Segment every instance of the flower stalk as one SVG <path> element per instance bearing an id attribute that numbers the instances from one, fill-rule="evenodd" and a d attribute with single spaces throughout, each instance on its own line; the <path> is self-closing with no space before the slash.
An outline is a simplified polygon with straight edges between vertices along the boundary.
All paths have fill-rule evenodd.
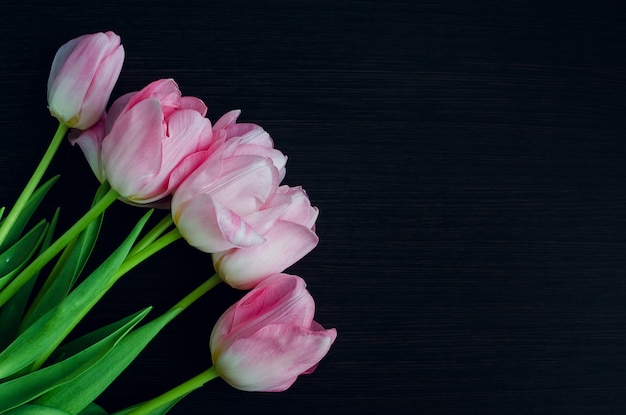
<path id="1" fill-rule="evenodd" d="M 201 387 L 208 382 L 220 376 L 219 375 L 214 367 L 210 367 L 210 368 L 184 382 L 170 390 L 152 399 L 141 404 L 136 408 L 128 413 L 127 415 L 144 415 L 149 414 L 154 410 L 175 400 L 182 397 L 195 390 Z"/>

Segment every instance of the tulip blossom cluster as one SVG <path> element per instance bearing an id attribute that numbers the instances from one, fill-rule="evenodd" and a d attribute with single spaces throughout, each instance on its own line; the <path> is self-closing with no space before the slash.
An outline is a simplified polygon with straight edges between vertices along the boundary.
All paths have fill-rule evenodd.
<path id="1" fill-rule="evenodd" d="M 72 127 L 70 142 L 79 146 L 93 172 L 100 182 L 109 184 L 120 200 L 136 205 L 169 209 L 179 235 L 192 246 L 210 255 L 216 272 L 220 279 L 236 289 L 252 290 L 222 315 L 211 333 L 210 346 L 215 370 L 226 382 L 239 389 L 250 391 L 281 391 L 287 389 L 300 374 L 310 373 L 327 353 L 336 336 L 334 328 L 327 330 L 313 320 L 315 305 L 302 278 L 282 273 L 314 249 L 319 241 L 315 228 L 318 212 L 303 187 L 285 185 L 287 157 L 275 147 L 271 136 L 260 125 L 238 122 L 240 110 L 230 111 L 213 123 L 207 117 L 207 106 L 200 98 L 183 95 L 173 79 L 156 80 L 138 91 L 125 94 L 115 100 L 107 111 L 105 107 L 121 68 L 124 54 L 119 37 L 111 32 L 82 36 L 69 42 L 61 48 L 55 57 L 48 85 L 49 110 L 62 124 Z"/>

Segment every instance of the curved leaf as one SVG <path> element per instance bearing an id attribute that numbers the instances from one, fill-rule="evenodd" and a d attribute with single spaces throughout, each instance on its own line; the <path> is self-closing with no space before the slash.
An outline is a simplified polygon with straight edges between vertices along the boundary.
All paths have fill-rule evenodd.
<path id="1" fill-rule="evenodd" d="M 42 220 L 13 246 L 0 255 L 0 289 L 7 285 L 20 271 L 35 252 L 43 240 L 48 225 L 46 221 Z"/>
<path id="2" fill-rule="evenodd" d="M 149 312 L 151 308 L 146 308 L 126 324 L 105 338 L 84 350 L 60 362 L 1 384 L 0 393 L 0 413 L 29 402 L 35 398 L 77 377 L 94 365 L 109 353 L 120 340 Z M 46 406 L 59 408 L 56 406 L 48 405 Z"/>
<path id="3" fill-rule="evenodd" d="M 83 270 L 94 248 L 102 224 L 104 212 L 85 228 L 74 241 L 67 246 L 55 265 L 52 271 L 37 295 L 21 325 L 20 332 L 24 330 L 45 313 L 61 302 L 67 295 Z M 100 186 L 91 206 L 96 204 L 106 192 L 106 187 Z"/>
<path id="4" fill-rule="evenodd" d="M 16 295 L 12 298 L 2 307 L 0 307 L 0 333 L 2 333 L 0 340 L 0 349 L 4 349 L 9 344 L 16 338 L 32 289 L 36 282 L 36 278 L 32 278 L 20 289 Z M 39 249 L 40 253 L 48 247 L 52 241 L 52 237 L 58 221 L 59 213 L 59 209 L 57 209 L 48 228 L 42 244 Z"/>
<path id="5" fill-rule="evenodd" d="M 72 415 L 62 410 L 49 407 L 27 404 L 29 405 L 24 405 L 9 411 L 4 414 L 8 415 Z"/>
<path id="6" fill-rule="evenodd" d="M 37 365 L 43 363 L 62 341 L 108 290 L 113 285 L 116 272 L 124 260 L 137 237 L 150 215 L 150 210 L 138 223 L 127 238 L 123 242 L 101 265 L 60 303 L 50 311 L 45 314 L 22 333 L 0 354 L 0 378 L 8 377 L 33 364 Z"/>
<path id="7" fill-rule="evenodd" d="M 36 403 L 57 407 L 72 413 L 78 412 L 91 402 L 95 400 L 128 366 L 160 331 L 163 327 L 179 314 L 181 309 L 173 309 L 150 322 L 128 333 L 104 358 L 73 380 L 49 392 L 37 399 Z"/>

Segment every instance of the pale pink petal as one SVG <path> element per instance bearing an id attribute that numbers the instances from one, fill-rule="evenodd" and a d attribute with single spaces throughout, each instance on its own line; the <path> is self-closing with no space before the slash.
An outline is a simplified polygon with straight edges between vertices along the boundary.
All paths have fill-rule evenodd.
<path id="1" fill-rule="evenodd" d="M 180 105 L 180 109 L 191 109 L 198 112 L 201 116 L 205 117 L 208 110 L 206 104 L 200 99 L 196 97 L 189 96 L 185 96 L 181 98 L 179 105 Z"/>
<path id="2" fill-rule="evenodd" d="M 113 125 L 117 120 L 127 105 L 130 100 L 137 92 L 131 92 L 121 96 L 112 103 L 110 108 L 108 112 L 106 124 L 106 129 L 107 135 L 111 130 Z"/>
<path id="3" fill-rule="evenodd" d="M 302 187 L 295 187 L 291 188 L 287 186 L 281 186 L 278 190 L 278 194 L 283 194 L 290 197 L 291 201 L 289 208 L 285 210 L 281 217 L 282 220 L 299 224 L 310 229 L 312 229 L 319 215 L 319 211 L 316 207 L 312 207 L 308 196 Z"/>
<path id="4" fill-rule="evenodd" d="M 209 194 L 201 194 L 182 204 L 172 205 L 174 220 L 181 234 L 189 244 L 205 252 L 213 252 L 222 251 L 237 246 L 250 246 L 264 242 L 264 238 L 253 231 L 242 219 L 227 208 L 213 200 Z"/>
<path id="5" fill-rule="evenodd" d="M 167 119 L 177 108 L 178 110 L 181 97 L 181 93 L 176 82 L 172 79 L 160 79 L 149 84 L 131 98 L 128 104 L 128 109 L 132 108 L 138 103 L 148 99 L 155 99 L 159 101 L 163 111 L 164 119 Z"/>
<path id="6" fill-rule="evenodd" d="M 100 182 L 103 182 L 106 177 L 101 160 L 101 148 L 105 133 L 106 113 L 104 113 L 100 120 L 91 127 L 85 131 L 76 130 L 72 130 L 69 136 L 69 140 L 72 145 L 78 144 L 85 156 L 90 167 Z"/>
<path id="7" fill-rule="evenodd" d="M 261 329 L 252 336 L 238 339 L 226 349 L 214 355 L 214 364 L 221 377 L 235 388 L 246 391 L 258 391 L 277 392 L 286 390 L 294 383 L 297 377 L 315 365 L 327 354 L 336 336 L 336 331 L 332 329 L 323 332 L 319 331 L 313 332 L 301 327 L 277 324 L 271 324 Z"/>
<path id="8" fill-rule="evenodd" d="M 297 276 L 286 274 L 274 274 L 243 297 L 235 305 L 232 311 L 234 316 L 231 331 L 241 338 L 242 330 L 249 330 L 256 331 L 270 322 L 274 323 L 298 325 L 309 327 L 313 319 L 315 308 L 314 300 L 307 290 L 305 281 Z"/>
<path id="9" fill-rule="evenodd" d="M 168 188 L 178 190 L 182 182 L 189 178 L 192 173 L 198 169 L 211 154 L 209 150 L 196 152 L 184 158 L 171 173 L 169 180 Z"/>
<path id="10" fill-rule="evenodd" d="M 122 66 L 124 59 L 124 48 L 121 46 L 113 52 L 113 53 L 102 60 L 85 96 L 85 100 L 82 107 L 79 121 L 76 125 L 76 128 L 92 125 L 98 120 L 98 114 L 101 114 L 109 101 L 110 95 L 121 71 Z"/>
<path id="11" fill-rule="evenodd" d="M 83 35 L 69 41 L 60 47 L 54 57 L 49 76 L 47 85 L 48 91 L 48 101 L 51 101 L 51 94 L 53 85 L 57 80 L 60 74 L 64 64 L 68 58 L 72 53 L 78 44 L 87 35 Z"/>
<path id="12" fill-rule="evenodd" d="M 224 129 L 230 125 L 234 124 L 241 113 L 241 110 L 231 110 L 218 119 L 214 126 L 214 130 L 220 130 Z"/>
<path id="13" fill-rule="evenodd" d="M 170 117 L 167 123 L 167 136 L 163 141 L 163 159 L 162 161 L 164 170 L 171 170 L 185 157 L 197 151 L 206 150 L 203 146 L 203 141 L 209 142 L 212 135 L 211 125 L 209 120 L 203 117 L 197 112 L 193 110 L 187 109 L 177 111 Z"/>
<path id="14" fill-rule="evenodd" d="M 215 199 L 241 216 L 246 215 L 260 209 L 275 193 L 278 187 L 278 172 L 269 159 L 256 156 L 242 156 L 224 159 L 220 178 L 213 183 L 208 190 Z"/>
<path id="15" fill-rule="evenodd" d="M 298 261 L 315 248 L 319 240 L 315 232 L 303 226 L 293 223 L 278 220 L 270 230 L 263 235 L 266 241 L 261 244 L 247 248 L 233 249 L 222 255 L 215 256 L 214 267 L 223 280 L 233 287 L 240 289 L 250 289 L 268 276 L 283 271 Z"/>
<path id="16" fill-rule="evenodd" d="M 130 110 L 120 116 L 110 132 L 105 138 L 102 145 L 102 158 L 108 179 L 114 189 L 122 196 L 137 202 L 149 202 L 155 200 L 165 195 L 154 194 L 150 195 L 141 194 L 141 190 L 147 186 L 155 188 L 154 177 L 159 173 L 161 166 L 161 159 L 162 115 L 159 102 L 155 100 L 144 100 L 137 104 Z M 168 186 L 166 182 L 158 184 L 165 190 Z"/>

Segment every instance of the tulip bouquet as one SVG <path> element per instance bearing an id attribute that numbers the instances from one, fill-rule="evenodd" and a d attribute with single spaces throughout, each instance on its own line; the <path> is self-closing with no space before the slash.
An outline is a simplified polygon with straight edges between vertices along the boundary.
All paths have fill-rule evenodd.
<path id="1" fill-rule="evenodd" d="M 189 393 L 216 377 L 243 391 L 282 391 L 290 387 L 299 375 L 312 372 L 336 339 L 336 329 L 325 329 L 314 320 L 315 305 L 303 279 L 283 272 L 313 249 L 319 241 L 314 229 L 318 213 L 302 188 L 282 185 L 287 157 L 275 148 L 267 131 L 255 124 L 237 122 L 240 111 L 228 112 L 212 124 L 202 99 L 182 95 L 174 79 L 158 79 L 138 91 L 122 95 L 106 108 L 124 61 L 124 51 L 118 35 L 111 32 L 83 35 L 64 44 L 54 57 L 48 83 L 48 103 L 51 114 L 58 119 L 60 125 L 35 171 L 11 209 L 0 211 L 0 414 L 85 415 L 108 414 L 94 401 L 132 362 L 164 326 L 221 281 L 236 289 L 249 290 L 240 300 L 225 311 L 207 335 L 213 366 L 157 397 L 120 410 L 113 414 L 164 414 Z M 151 306 L 83 336 L 69 336 L 82 319 L 118 280 L 139 264 L 180 238 L 211 256 L 216 273 L 159 316 L 148 318 Z M 90 208 L 67 231 L 57 232 L 58 214 L 33 224 L 33 215 L 59 176 L 43 180 L 51 160 L 66 136 L 71 144 L 79 146 L 99 183 Z M 111 254 L 87 275 L 83 274 L 101 232 L 112 237 L 104 219 L 105 209 L 117 200 L 129 204 L 129 209 L 146 208 L 145 214 Z M 151 218 L 156 211 L 163 216 L 156 221 Z"/>

